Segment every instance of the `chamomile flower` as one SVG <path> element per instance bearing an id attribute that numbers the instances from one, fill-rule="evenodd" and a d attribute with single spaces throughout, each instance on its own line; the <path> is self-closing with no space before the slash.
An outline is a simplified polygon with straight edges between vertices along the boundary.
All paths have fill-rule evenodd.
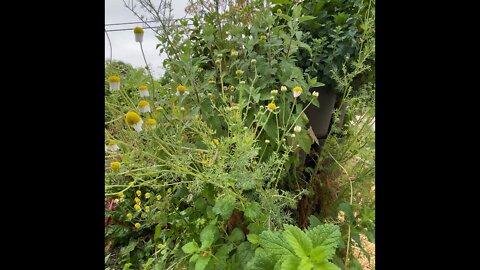
<path id="1" fill-rule="evenodd" d="M 145 206 L 145 210 L 147 213 L 150 209 L 150 206 Z"/>
<path id="2" fill-rule="evenodd" d="M 118 91 L 120 88 L 120 77 L 116 76 L 111 76 L 106 80 L 108 80 L 110 89 L 112 91 Z"/>
<path id="3" fill-rule="evenodd" d="M 278 90 L 271 90 L 271 94 L 274 96 L 276 96 L 278 94 Z"/>
<path id="4" fill-rule="evenodd" d="M 148 192 L 146 193 L 144 194 L 146 195 L 144 195 L 146 199 L 150 198 L 151 194 Z"/>
<path id="5" fill-rule="evenodd" d="M 239 53 L 237 53 L 239 52 L 234 49 L 232 49 L 230 53 L 232 57 L 237 57 Z"/>
<path id="6" fill-rule="evenodd" d="M 190 94 L 189 93 L 187 90 L 187 88 L 183 85 L 179 85 L 178 87 L 177 85 L 176 91 L 177 89 L 176 96 L 177 96 L 181 95 L 179 94 L 182 93 L 186 95 Z"/>
<path id="7" fill-rule="evenodd" d="M 141 200 L 137 197 L 133 200 L 137 203 L 135 204 L 139 204 L 140 206 Z"/>
<path id="8" fill-rule="evenodd" d="M 294 132 L 298 133 L 301 132 L 301 127 L 298 125 L 297 124 L 294 128 Z"/>
<path id="9" fill-rule="evenodd" d="M 272 102 L 268 104 L 265 108 L 270 111 L 272 112 L 275 111 L 275 110 L 280 108 L 281 107 L 277 107 L 275 104 L 275 103 Z"/>
<path id="10" fill-rule="evenodd" d="M 296 136 L 293 132 L 290 136 L 291 138 L 295 138 Z"/>
<path id="11" fill-rule="evenodd" d="M 140 197 L 142 193 L 141 190 L 137 190 L 136 193 L 136 195 Z"/>
<path id="12" fill-rule="evenodd" d="M 282 92 L 286 92 L 287 91 L 287 87 L 285 86 L 281 86 L 281 90 Z"/>
<path id="13" fill-rule="evenodd" d="M 319 93 L 317 91 L 313 91 L 312 96 L 317 97 L 319 96 Z"/>
<path id="14" fill-rule="evenodd" d="M 256 59 L 252 59 L 251 62 L 252 65 L 256 65 L 257 60 Z"/>
<path id="15" fill-rule="evenodd" d="M 109 145 L 105 145 L 107 146 L 105 147 L 107 151 L 115 152 L 119 150 L 119 148 L 117 144 L 114 140 L 110 140 L 108 144 Z"/>
<path id="16" fill-rule="evenodd" d="M 266 37 L 267 36 L 264 35 L 260 36 L 260 43 L 265 43 Z"/>
<path id="17" fill-rule="evenodd" d="M 131 186 L 135 183 L 132 181 L 128 183 L 128 186 Z"/>
<path id="18" fill-rule="evenodd" d="M 143 42 L 144 30 L 140 27 L 136 27 L 134 28 L 135 40 L 137 42 L 141 42 L 139 43 Z"/>
<path id="19" fill-rule="evenodd" d="M 132 216 L 132 213 L 127 213 L 126 217 L 127 215 L 127 218 L 132 218 L 133 214 Z"/>
<path id="20" fill-rule="evenodd" d="M 270 142 L 270 140 L 266 139 L 265 142 L 267 144 L 271 143 Z"/>
<path id="21" fill-rule="evenodd" d="M 239 83 L 242 85 L 246 84 L 245 83 L 245 81 L 240 81 Z"/>
<path id="22" fill-rule="evenodd" d="M 136 227 L 137 229 L 141 227 L 140 223 L 135 223 L 134 227 L 135 225 L 135 229 Z"/>
<path id="23" fill-rule="evenodd" d="M 236 70 L 235 74 L 238 76 L 244 75 L 242 74 L 245 73 L 241 70 Z"/>
<path id="24" fill-rule="evenodd" d="M 303 91 L 303 89 L 299 86 L 295 86 L 297 87 L 293 88 L 293 97 L 296 98 L 301 95 L 301 94 Z"/>
<path id="25" fill-rule="evenodd" d="M 159 195 L 156 196 L 156 199 L 159 200 L 163 197 L 159 194 Z"/>
<path id="26" fill-rule="evenodd" d="M 235 88 L 232 84 L 229 88 L 232 92 Z"/>
<path id="27" fill-rule="evenodd" d="M 145 218 L 146 216 L 146 214 L 145 213 L 141 213 L 141 218 Z"/>
<path id="28" fill-rule="evenodd" d="M 151 128 L 155 128 L 157 124 L 157 121 L 154 119 L 147 119 L 145 124 L 146 126 Z"/>
<path id="29" fill-rule="evenodd" d="M 149 93 L 148 89 L 146 85 L 141 85 L 140 87 L 139 85 L 139 89 L 138 87 L 140 97 L 149 97 Z"/>
<path id="30" fill-rule="evenodd" d="M 123 192 L 119 192 L 118 195 L 121 199 L 122 198 L 125 196 Z"/>
<path id="31" fill-rule="evenodd" d="M 277 12 L 278 14 L 282 14 L 282 10 L 281 9 L 277 9 Z"/>
<path id="32" fill-rule="evenodd" d="M 140 205 L 139 204 L 135 204 L 134 207 L 134 208 L 136 211 L 140 211 L 141 209 Z"/>
<path id="33" fill-rule="evenodd" d="M 137 132 L 141 132 L 142 131 L 142 127 L 143 121 L 139 115 L 137 113 L 133 112 L 128 112 L 126 115 L 126 123 L 134 128 Z"/>
<path id="34" fill-rule="evenodd" d="M 140 113 L 142 113 L 151 112 L 151 108 L 149 102 L 144 100 L 141 100 L 138 104 L 138 109 Z"/>
<path id="35" fill-rule="evenodd" d="M 118 170 L 120 167 L 120 162 L 111 162 L 110 165 L 111 169 L 114 170 Z"/>
<path id="36" fill-rule="evenodd" d="M 114 201 L 117 205 L 120 201 L 117 197 Z"/>

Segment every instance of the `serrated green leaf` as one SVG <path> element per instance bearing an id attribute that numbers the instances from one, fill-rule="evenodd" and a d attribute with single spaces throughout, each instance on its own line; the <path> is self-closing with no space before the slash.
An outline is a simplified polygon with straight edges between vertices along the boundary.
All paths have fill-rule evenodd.
<path id="1" fill-rule="evenodd" d="M 229 240 L 232 242 L 240 242 L 244 241 L 245 237 L 243 231 L 239 228 L 238 227 L 234 229 L 229 236 Z"/>
<path id="2" fill-rule="evenodd" d="M 199 256 L 196 262 L 195 266 L 195 270 L 204 270 L 211 258 L 211 255 L 206 255 L 208 256 Z"/>
<path id="3" fill-rule="evenodd" d="M 215 233 L 217 230 L 216 226 L 212 224 L 208 224 L 201 232 L 200 235 L 201 244 L 200 250 L 203 251 L 210 247 L 214 241 L 215 239 Z"/>
<path id="4" fill-rule="evenodd" d="M 293 256 L 287 256 L 283 261 L 281 264 L 280 270 L 298 270 L 300 265 L 300 260 L 298 257 L 291 255 Z"/>
<path id="5" fill-rule="evenodd" d="M 199 249 L 198 245 L 194 240 L 186 244 L 182 247 L 183 252 L 187 254 L 191 254 L 197 252 Z"/>
<path id="6" fill-rule="evenodd" d="M 301 23 L 305 21 L 312 20 L 316 18 L 315 16 L 303 16 L 299 18 L 299 23 Z"/>
<path id="7" fill-rule="evenodd" d="M 285 230 L 283 234 L 286 240 L 292 248 L 297 256 L 302 257 L 308 257 L 312 249 L 312 240 L 299 228 L 298 227 L 286 224 L 284 227 Z"/>
<path id="8" fill-rule="evenodd" d="M 279 232 L 265 231 L 259 235 L 259 239 L 260 245 L 272 255 L 275 256 L 284 256 L 293 255 L 295 254 L 293 250 L 281 235 L 281 233 Z"/>
<path id="9" fill-rule="evenodd" d="M 253 221 L 255 219 L 259 216 L 261 212 L 260 205 L 256 202 L 251 202 L 250 204 L 249 202 L 245 209 L 244 213 L 247 218 Z"/>
<path id="10" fill-rule="evenodd" d="M 306 234 L 311 240 L 314 247 L 321 246 L 328 246 L 334 249 L 337 247 L 341 234 L 338 226 L 333 224 L 323 224 L 307 231 Z"/>
<path id="11" fill-rule="evenodd" d="M 301 258 L 300 265 L 299 263 L 298 269 L 307 270 L 311 270 L 313 267 L 314 266 L 312 262 L 309 257 L 303 257 L 305 258 Z"/>
<path id="12" fill-rule="evenodd" d="M 255 246 L 248 242 L 244 242 L 237 247 L 237 251 L 232 259 L 233 262 L 232 269 L 236 269 L 241 270 L 246 269 L 247 264 L 248 264 L 255 255 Z"/>
<path id="13" fill-rule="evenodd" d="M 215 205 L 212 210 L 216 214 L 220 214 L 223 219 L 228 219 L 231 215 L 235 206 L 235 204 L 236 198 L 229 194 L 225 194 L 227 195 L 217 198 Z"/>
<path id="14" fill-rule="evenodd" d="M 302 129 L 302 131 L 296 135 L 295 139 L 298 140 L 298 144 L 300 145 L 301 149 L 307 153 L 309 153 L 311 146 L 311 145 L 313 142 L 313 141 L 305 129 Z"/>
<path id="15" fill-rule="evenodd" d="M 247 235 L 247 240 L 253 244 L 258 244 L 259 242 L 258 235 L 254 234 L 255 233 L 251 233 Z"/>
<path id="16" fill-rule="evenodd" d="M 323 263 L 327 261 L 332 258 L 334 249 L 332 253 L 332 248 L 327 246 L 318 246 L 313 249 L 312 250 L 310 256 L 315 263 L 318 264 Z"/>
<path id="17" fill-rule="evenodd" d="M 325 263 L 318 265 L 314 266 L 313 270 L 340 270 L 340 268 L 334 264 L 330 262 L 325 262 Z"/>
<path id="18" fill-rule="evenodd" d="M 233 244 L 224 244 L 219 248 L 215 254 L 215 257 L 221 260 L 225 261 L 228 259 L 229 255 L 229 254 L 233 249 Z"/>
<path id="19" fill-rule="evenodd" d="M 314 215 L 310 215 L 308 219 L 309 221 L 309 228 L 311 229 L 317 226 L 321 225 L 321 223 L 319 219 L 315 216 Z"/>

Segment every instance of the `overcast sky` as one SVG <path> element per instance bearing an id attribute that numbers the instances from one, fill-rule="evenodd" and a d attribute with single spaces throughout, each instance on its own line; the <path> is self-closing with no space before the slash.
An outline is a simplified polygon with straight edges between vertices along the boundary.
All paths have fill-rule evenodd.
<path id="1" fill-rule="evenodd" d="M 112 59 L 119 60 L 128 63 L 135 67 L 145 67 L 139 43 L 135 42 L 133 30 L 127 31 L 120 31 L 108 32 L 112 46 Z M 157 79 L 163 73 L 162 62 L 166 57 L 165 55 L 159 55 L 159 51 L 155 48 L 157 43 L 159 43 L 154 34 L 150 29 L 145 29 L 143 47 L 147 61 L 151 68 L 153 74 Z M 136 22 L 140 20 L 129 10 L 125 7 L 122 0 L 105 0 L 105 24 L 132 22 Z M 172 5 L 174 18 L 184 18 L 186 15 L 184 10 L 188 0 L 173 0 Z M 105 26 L 106 30 L 130 28 L 138 26 L 143 28 L 143 24 L 131 24 L 129 25 Z M 109 60 L 110 54 L 110 47 L 106 34 L 105 36 L 105 58 Z"/>

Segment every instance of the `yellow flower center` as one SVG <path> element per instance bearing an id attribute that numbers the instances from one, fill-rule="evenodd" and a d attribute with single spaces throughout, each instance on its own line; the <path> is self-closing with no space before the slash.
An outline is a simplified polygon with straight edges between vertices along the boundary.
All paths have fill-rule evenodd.
<path id="1" fill-rule="evenodd" d="M 296 92 L 302 92 L 303 91 L 301 87 L 299 86 L 295 86 L 297 87 L 293 88 L 293 91 Z"/>
<path id="2" fill-rule="evenodd" d="M 106 79 L 110 82 L 120 82 L 120 77 L 116 76 L 111 76 Z"/>
<path id="3" fill-rule="evenodd" d="M 137 196 L 135 199 L 134 199 L 137 204 L 141 201 Z"/>
<path id="4" fill-rule="evenodd" d="M 139 190 L 136 191 L 137 196 L 141 196 L 141 191 Z"/>
<path id="5" fill-rule="evenodd" d="M 177 86 L 176 90 L 177 88 L 177 91 L 181 91 L 182 92 L 186 91 L 186 87 L 182 85 L 178 85 L 180 86 Z"/>
<path id="6" fill-rule="evenodd" d="M 148 193 L 145 193 L 145 198 L 149 198 L 150 197 L 150 193 L 146 192 Z"/>
<path id="7" fill-rule="evenodd" d="M 146 85 L 143 85 L 139 86 L 138 90 L 142 91 L 143 90 L 147 90 L 147 86 Z"/>
<path id="8" fill-rule="evenodd" d="M 154 119 L 150 119 L 146 120 L 146 125 L 151 125 L 152 126 L 157 124 L 157 121 Z"/>
<path id="9" fill-rule="evenodd" d="M 110 140 L 108 144 L 110 146 L 116 145 L 116 141 L 112 140 Z"/>
<path id="10" fill-rule="evenodd" d="M 111 162 L 111 163 L 110 165 L 112 170 L 118 170 L 120 167 L 120 163 L 118 162 Z"/>
<path id="11" fill-rule="evenodd" d="M 127 218 L 131 218 L 132 216 L 131 212 L 130 214 L 129 212 L 127 215 Z"/>
<path id="12" fill-rule="evenodd" d="M 136 229 L 140 228 L 141 224 L 140 226 L 140 223 L 135 223 L 135 228 L 138 228 Z"/>
<path id="13" fill-rule="evenodd" d="M 235 72 L 237 76 L 241 76 L 244 72 L 241 70 L 236 70 L 236 72 Z"/>
<path id="14" fill-rule="evenodd" d="M 149 105 L 149 102 L 144 100 L 141 100 L 138 104 L 139 107 L 144 107 Z"/>
<path id="15" fill-rule="evenodd" d="M 219 144 L 219 140 L 217 139 L 213 139 L 213 143 L 215 144 Z"/>
<path id="16" fill-rule="evenodd" d="M 141 209 L 140 205 L 136 204 L 135 204 L 134 208 L 137 212 L 138 211 Z"/>
<path id="17" fill-rule="evenodd" d="M 266 106 L 271 110 L 275 110 L 277 107 L 274 103 L 270 103 Z"/>
<path id="18" fill-rule="evenodd" d="M 126 120 L 127 124 L 132 125 L 133 125 L 137 123 L 141 120 L 140 116 L 136 113 L 134 112 L 128 112 L 126 115 Z"/>
<path id="19" fill-rule="evenodd" d="M 136 34 L 140 34 L 144 33 L 144 30 L 140 27 L 135 27 L 134 30 L 135 35 Z"/>

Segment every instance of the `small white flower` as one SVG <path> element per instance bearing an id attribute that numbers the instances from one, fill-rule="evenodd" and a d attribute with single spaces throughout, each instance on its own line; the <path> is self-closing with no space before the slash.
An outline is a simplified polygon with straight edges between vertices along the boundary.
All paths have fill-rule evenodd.
<path id="1" fill-rule="evenodd" d="M 181 112 L 182 111 L 185 111 L 185 108 L 184 107 L 180 107 Z"/>
<path id="2" fill-rule="evenodd" d="M 139 93 L 140 97 L 149 97 L 149 91 L 147 90 L 139 90 Z"/>
<path id="3" fill-rule="evenodd" d="M 312 94 L 312 96 L 317 97 L 319 96 L 319 93 L 316 91 L 315 90 Z"/>
<path id="4" fill-rule="evenodd" d="M 132 127 L 136 130 L 134 131 L 141 132 L 142 130 L 143 120 L 139 119 L 141 120 L 135 124 L 132 125 Z"/>
<path id="5" fill-rule="evenodd" d="M 294 127 L 294 132 L 299 133 L 301 131 L 301 127 L 297 125 Z"/>
<path id="6" fill-rule="evenodd" d="M 148 101 L 147 104 L 143 104 L 142 101 L 140 105 L 139 103 L 139 107 L 138 109 L 140 113 L 145 113 L 149 112 L 149 113 L 151 112 L 151 108 L 149 104 L 148 105 Z"/>
<path id="7" fill-rule="evenodd" d="M 300 86 L 295 86 L 297 87 L 293 88 L 293 97 L 296 98 L 302 94 L 303 90 Z"/>
<path id="8" fill-rule="evenodd" d="M 110 90 L 113 91 L 118 91 L 120 88 L 120 82 L 109 82 Z"/>
<path id="9" fill-rule="evenodd" d="M 112 144 L 114 145 L 107 145 L 105 146 L 106 150 L 112 152 L 116 152 L 120 149 L 117 144 Z"/>
<path id="10" fill-rule="evenodd" d="M 287 91 L 287 87 L 285 86 L 281 86 L 281 90 L 282 92 L 286 92 Z"/>
<path id="11" fill-rule="evenodd" d="M 293 132 L 290 136 L 290 137 L 295 138 L 296 136 Z"/>
<path id="12" fill-rule="evenodd" d="M 245 84 L 245 81 L 240 81 L 239 83 L 243 85 Z"/>
<path id="13" fill-rule="evenodd" d="M 278 90 L 271 90 L 271 94 L 274 96 L 278 94 Z"/>
<path id="14" fill-rule="evenodd" d="M 251 62 L 252 65 L 255 65 L 257 61 L 255 60 L 257 59 L 252 59 Z"/>
<path id="15" fill-rule="evenodd" d="M 265 139 L 265 143 L 268 144 L 271 142 L 267 139 L 266 141 Z"/>

